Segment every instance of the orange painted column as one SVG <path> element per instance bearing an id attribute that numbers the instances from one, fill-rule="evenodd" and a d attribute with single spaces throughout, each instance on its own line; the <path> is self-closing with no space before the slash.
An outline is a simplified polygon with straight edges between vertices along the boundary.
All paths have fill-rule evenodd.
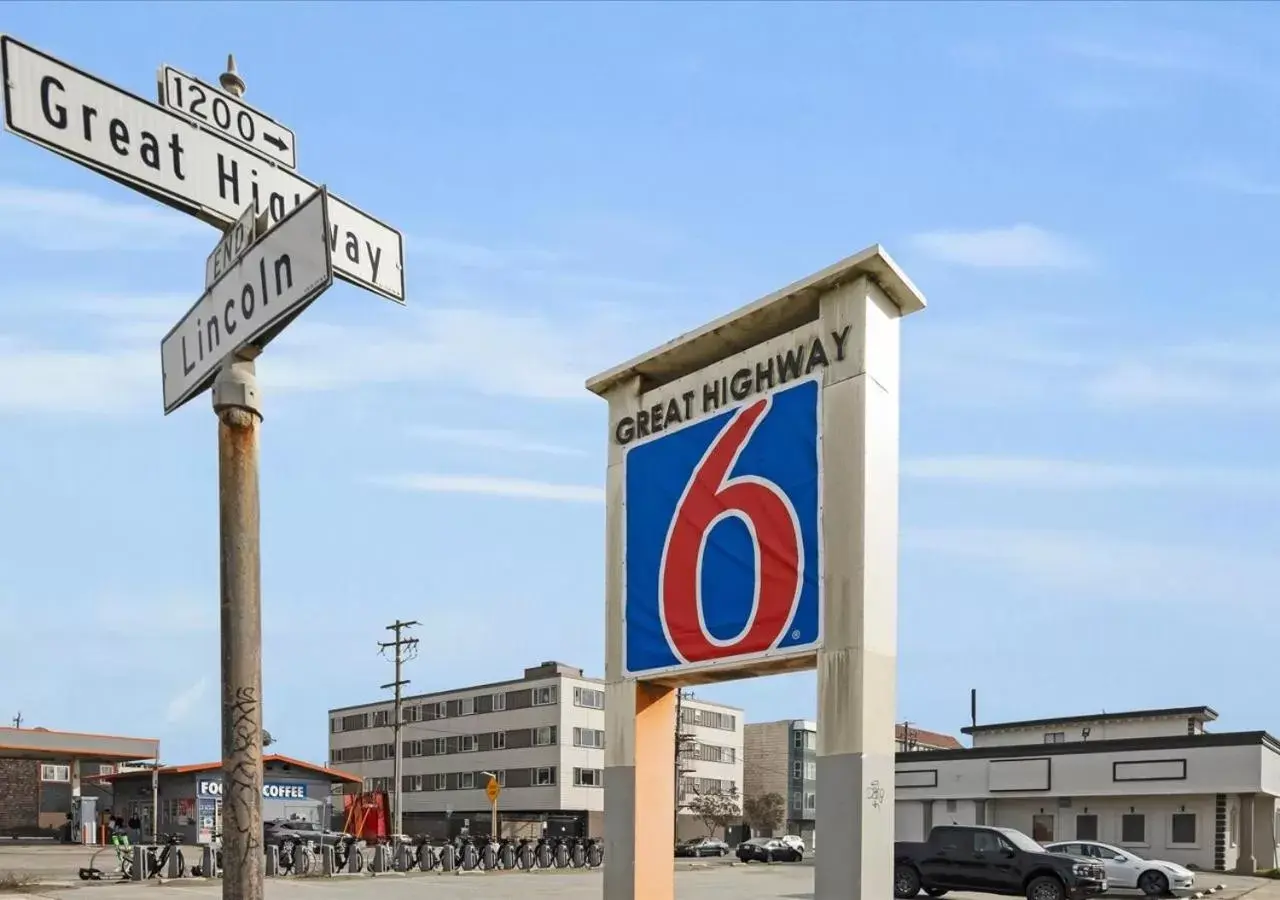
<path id="1" fill-rule="evenodd" d="M 645 682 L 623 680 L 606 685 L 607 727 L 605 785 L 606 790 L 604 879 L 603 896 L 606 900 L 674 900 L 674 869 L 673 860 L 675 791 L 674 774 L 676 689 Z"/>

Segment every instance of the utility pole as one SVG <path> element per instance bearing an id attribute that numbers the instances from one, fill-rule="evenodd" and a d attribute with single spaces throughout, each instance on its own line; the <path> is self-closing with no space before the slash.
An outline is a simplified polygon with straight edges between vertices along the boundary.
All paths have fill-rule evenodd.
<path id="1" fill-rule="evenodd" d="M 678 835 L 681 783 L 684 776 L 694 770 L 685 767 L 684 760 L 685 755 L 693 746 L 694 736 L 681 730 L 683 725 L 682 718 L 683 706 L 686 695 L 685 689 L 678 689 L 676 701 L 675 732 L 675 749 L 674 770 L 675 800 L 673 812 L 673 818 L 674 834 Z"/>
<path id="2" fill-rule="evenodd" d="M 258 430 L 263 414 L 253 359 L 232 357 L 221 367 L 212 389 L 213 408 L 218 417 L 219 497 L 220 530 L 223 834 L 224 877 L 222 883 L 222 900 L 263 900 L 262 747 L 262 706 L 259 471 Z M 223 90 L 234 97 L 242 98 L 246 86 L 229 54 L 226 71 L 218 79 Z"/>
<path id="3" fill-rule="evenodd" d="M 21 711 L 19 710 L 16 716 L 12 720 L 15 729 L 20 729 L 23 719 Z"/>
<path id="4" fill-rule="evenodd" d="M 411 682 L 401 677 L 403 663 L 415 656 L 418 638 L 402 637 L 402 631 L 420 624 L 416 621 L 397 621 L 385 627 L 396 635 L 394 641 L 379 642 L 380 652 L 393 651 L 394 682 L 382 685 L 381 689 L 394 689 L 393 729 L 394 737 L 393 800 L 393 830 L 396 835 L 403 833 L 402 786 L 403 743 L 401 739 L 402 723 L 402 688 Z"/>

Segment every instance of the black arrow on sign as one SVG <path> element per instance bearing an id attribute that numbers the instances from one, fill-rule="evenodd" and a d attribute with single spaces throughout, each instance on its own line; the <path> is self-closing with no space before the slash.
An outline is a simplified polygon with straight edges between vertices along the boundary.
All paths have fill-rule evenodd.
<path id="1" fill-rule="evenodd" d="M 284 140 L 273 135 L 263 132 L 263 140 L 275 147 L 282 152 L 287 149 L 287 145 Z"/>

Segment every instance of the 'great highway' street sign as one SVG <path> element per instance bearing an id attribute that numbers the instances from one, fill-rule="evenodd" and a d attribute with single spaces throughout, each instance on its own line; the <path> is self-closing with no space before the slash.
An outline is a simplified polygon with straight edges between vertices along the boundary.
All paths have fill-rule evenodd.
<path id="1" fill-rule="evenodd" d="M 159 104 L 215 129 L 221 134 L 289 168 L 296 168 L 296 139 L 292 131 L 241 100 L 172 67 L 164 64 L 158 74 Z"/>
<path id="2" fill-rule="evenodd" d="M 275 223 L 316 191 L 318 186 L 205 127 L 120 89 L 7 36 L 0 36 L 6 129 L 222 229 L 232 225 L 251 201 Z M 329 194 L 329 244 L 336 276 L 403 304 L 405 298 L 403 240 L 401 233 Z"/>
<path id="3" fill-rule="evenodd" d="M 250 346 L 260 349 L 332 284 L 333 271 L 325 188 L 321 188 L 287 214 L 246 252 L 197 302 L 161 343 L 164 407 L 166 415 L 211 385 L 221 363 L 233 354 Z"/>

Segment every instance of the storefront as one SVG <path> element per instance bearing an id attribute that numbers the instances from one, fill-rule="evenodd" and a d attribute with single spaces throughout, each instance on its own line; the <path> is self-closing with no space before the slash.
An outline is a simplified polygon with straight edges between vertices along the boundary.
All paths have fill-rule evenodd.
<path id="1" fill-rule="evenodd" d="M 192 766 L 167 767 L 159 770 L 155 789 L 159 806 L 158 831 L 162 834 L 177 833 L 187 843 L 207 843 L 222 829 L 222 801 L 224 789 L 220 762 Z M 346 773 L 279 755 L 264 756 L 263 820 L 292 819 L 327 825 L 332 819 L 335 785 L 360 784 L 360 779 Z M 120 774 L 113 777 L 115 814 L 127 820 L 135 816 L 144 823 L 144 834 L 151 833 L 152 781 L 150 772 Z"/>

